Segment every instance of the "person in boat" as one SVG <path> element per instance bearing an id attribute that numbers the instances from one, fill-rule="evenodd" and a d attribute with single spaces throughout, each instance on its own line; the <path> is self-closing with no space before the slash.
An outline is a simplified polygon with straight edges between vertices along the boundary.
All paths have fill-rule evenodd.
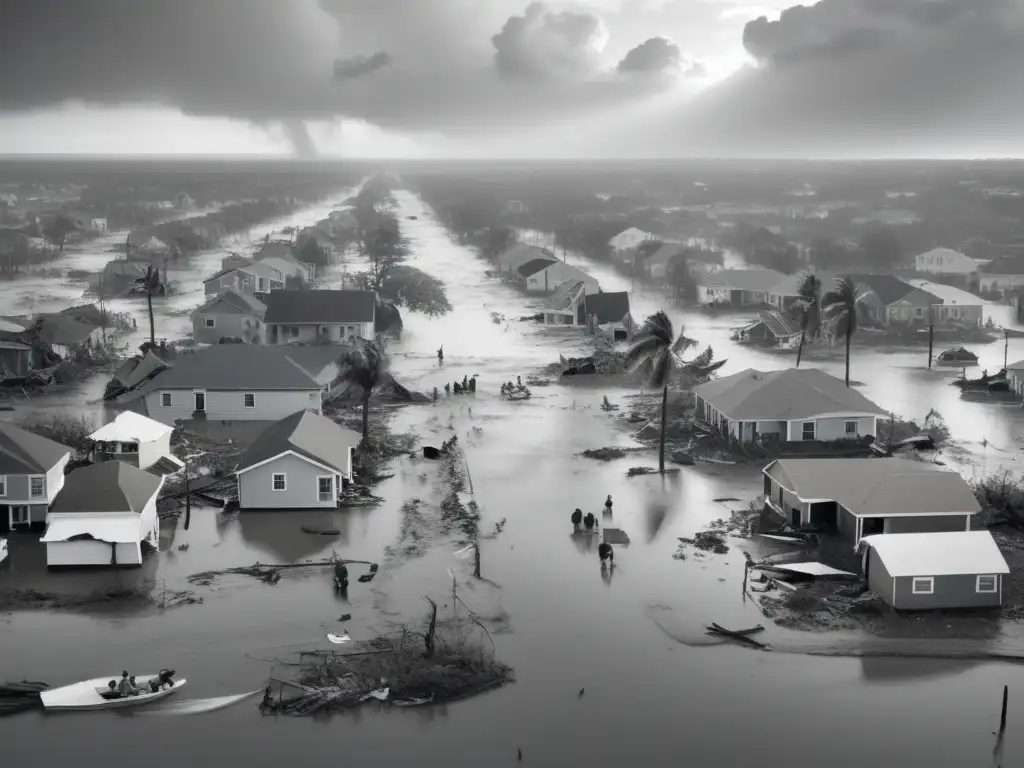
<path id="1" fill-rule="evenodd" d="M 522 382 L 521 376 L 517 376 L 517 388 L 520 392 L 521 391 L 525 388 Z"/>
<path id="2" fill-rule="evenodd" d="M 582 510 L 578 508 L 571 514 L 571 521 L 573 525 L 575 531 L 579 531 L 583 516 Z"/>
<path id="3" fill-rule="evenodd" d="M 335 580 L 339 586 L 344 586 L 348 584 L 348 570 L 344 563 L 337 563 L 334 567 Z"/>
<path id="4" fill-rule="evenodd" d="M 587 530 L 593 530 L 596 525 L 597 521 L 595 516 L 592 512 L 588 512 L 583 521 L 584 525 Z"/>
<path id="5" fill-rule="evenodd" d="M 123 671 L 121 680 L 118 686 L 118 693 L 123 699 L 133 695 L 138 695 L 139 692 L 137 687 L 133 684 L 134 676 L 130 680 L 128 671 Z"/>
<path id="6" fill-rule="evenodd" d="M 614 553 L 611 544 L 603 541 L 599 546 L 598 551 L 599 557 L 603 565 L 606 562 L 612 565 L 614 564 Z"/>

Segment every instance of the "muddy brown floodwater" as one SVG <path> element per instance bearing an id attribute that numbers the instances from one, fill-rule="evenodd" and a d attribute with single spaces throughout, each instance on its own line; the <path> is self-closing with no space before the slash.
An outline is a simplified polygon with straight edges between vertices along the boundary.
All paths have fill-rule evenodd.
<path id="1" fill-rule="evenodd" d="M 171 665 L 190 680 L 184 697 L 218 696 L 260 688 L 280 657 L 298 648 L 326 647 L 325 632 L 344 626 L 355 640 L 371 637 L 372 626 L 424 611 L 426 594 L 444 599 L 453 569 L 466 602 L 492 626 L 498 656 L 516 669 L 516 684 L 462 703 L 416 710 L 362 711 L 321 720 L 260 718 L 253 702 L 195 717 L 140 718 L 103 713 L 46 717 L 35 712 L 0 721 L 4 761 L 56 767 L 87 755 L 130 756 L 153 767 L 215 761 L 230 765 L 335 764 L 352 760 L 378 765 L 476 766 L 513 764 L 520 748 L 526 765 L 724 766 L 762 764 L 797 766 L 927 765 L 933 768 L 988 764 L 1003 683 L 1012 687 L 1005 766 L 1024 761 L 1015 729 L 1024 719 L 1014 692 L 1019 667 L 1006 664 L 878 658 L 832 658 L 680 643 L 651 619 L 652 610 L 699 641 L 704 622 L 749 626 L 763 619 L 741 596 L 743 552 L 680 562 L 672 558 L 677 542 L 728 512 L 715 498 L 750 498 L 761 488 L 757 468 L 698 464 L 670 477 L 625 477 L 636 456 L 604 464 L 575 456 L 584 449 L 630 442 L 599 407 L 602 394 L 619 403 L 628 391 L 582 385 L 537 387 L 532 401 L 509 404 L 496 394 L 501 383 L 580 349 L 579 339 L 518 323 L 494 324 L 490 314 L 527 315 L 527 300 L 484 276 L 485 263 L 450 239 L 416 197 L 401 193 L 401 220 L 420 266 L 446 281 L 455 312 L 437 320 L 407 314 L 404 340 L 392 348 L 397 377 L 424 391 L 464 375 L 480 375 L 476 397 L 452 398 L 399 411 L 393 426 L 437 445 L 454 431 L 464 447 L 485 532 L 505 518 L 504 532 L 482 546 L 482 583 L 468 578 L 469 564 L 454 556 L 459 544 L 428 530 L 422 556 L 384 559 L 385 548 L 400 540 L 402 502 L 415 497 L 431 505 L 440 502 L 436 463 L 401 457 L 377 492 L 388 500 L 377 509 L 328 513 L 341 536 L 332 540 L 301 533 L 304 514 L 225 516 L 199 509 L 189 531 L 167 529 L 161 552 L 138 573 L 45 576 L 41 563 L 14 550 L 0 580 L 79 589 L 147 577 L 170 590 L 185 588 L 187 575 L 207 569 L 338 555 L 386 563 L 373 583 L 351 583 L 347 602 L 339 601 L 323 571 L 287 573 L 275 587 L 247 577 L 222 578 L 196 590 L 206 602 L 165 611 L 28 612 L 5 615 L 0 624 L 0 677 L 40 679 L 57 684 L 126 669 L 139 672 Z M 934 403 L 963 441 L 988 439 L 1014 451 L 1017 411 L 997 417 L 952 400 L 944 373 L 924 374 L 910 355 L 857 350 L 856 375 L 872 398 L 919 417 Z M 729 369 L 787 363 L 782 359 L 738 349 L 727 340 L 732 321 L 674 312 L 691 333 L 730 358 Z M 592 542 L 572 536 L 569 515 L 576 506 L 602 517 L 602 525 L 624 529 L 632 544 L 617 548 L 615 571 L 605 579 Z M 779 647 L 819 646 L 828 639 L 770 628 L 760 638 Z M 634 296 L 637 316 L 660 306 L 655 296 Z M 612 517 L 603 519 L 601 506 L 608 493 L 616 500 Z M 606 290 L 619 279 L 594 266 Z M 439 369 L 434 352 L 443 343 L 446 361 Z M 220 257 L 200 256 L 207 272 Z"/>

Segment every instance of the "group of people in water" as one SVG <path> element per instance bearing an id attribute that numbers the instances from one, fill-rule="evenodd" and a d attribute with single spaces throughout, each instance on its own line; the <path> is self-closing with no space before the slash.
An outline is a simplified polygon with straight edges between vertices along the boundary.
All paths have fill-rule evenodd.
<path id="1" fill-rule="evenodd" d="M 524 393 L 529 394 L 529 390 L 522 382 L 521 376 L 517 376 L 516 383 L 514 384 L 510 381 L 502 384 L 500 390 L 502 396 L 507 396 L 516 393 Z"/>
<path id="2" fill-rule="evenodd" d="M 578 508 L 570 515 L 575 535 L 583 530 L 588 531 L 595 531 L 598 526 L 597 517 L 592 513 L 583 514 L 582 510 Z M 597 549 L 603 570 L 607 565 L 614 565 L 614 553 L 611 544 L 603 541 Z M 606 514 L 611 514 L 613 503 L 611 495 L 608 495 L 604 505 Z"/>
<path id="3" fill-rule="evenodd" d="M 136 683 L 136 676 L 131 675 L 126 671 L 122 671 L 122 677 L 120 681 L 111 680 L 108 684 L 109 693 L 107 697 L 120 698 L 126 698 L 132 696 L 137 696 L 143 693 L 155 693 L 174 686 L 173 676 L 174 670 L 165 669 L 160 672 L 158 676 L 148 681 L 148 690 L 143 690 L 143 687 Z"/>

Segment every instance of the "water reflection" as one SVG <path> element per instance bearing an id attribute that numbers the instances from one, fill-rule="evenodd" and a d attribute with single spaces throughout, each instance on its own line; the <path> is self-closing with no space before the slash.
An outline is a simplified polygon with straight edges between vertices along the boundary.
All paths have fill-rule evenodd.
<path id="1" fill-rule="evenodd" d="M 653 543 L 672 519 L 680 506 L 682 483 L 679 471 L 657 476 L 648 491 L 645 501 L 645 530 L 648 543 Z"/>
<path id="2" fill-rule="evenodd" d="M 874 657 L 861 658 L 861 673 L 864 680 L 875 684 L 900 683 L 919 680 L 924 678 L 947 677 L 961 674 L 980 665 L 981 661 L 969 660 L 940 660 Z"/>
<path id="3" fill-rule="evenodd" d="M 602 580 L 608 585 L 611 585 L 615 569 L 614 563 L 610 565 L 603 561 L 600 566 Z"/>
<path id="4" fill-rule="evenodd" d="M 346 511 L 294 510 L 290 511 L 247 511 L 239 515 L 240 531 L 243 539 L 250 548 L 267 553 L 273 563 L 294 563 L 327 552 L 333 547 L 341 547 L 347 544 L 349 536 L 350 514 L 359 514 Z M 305 531 L 337 531 L 337 535 L 321 535 Z"/>
<path id="5" fill-rule="evenodd" d="M 578 550 L 582 554 L 587 554 L 595 552 L 598 537 L 598 533 L 595 531 L 579 530 L 581 531 L 573 531 L 570 536 Z"/>

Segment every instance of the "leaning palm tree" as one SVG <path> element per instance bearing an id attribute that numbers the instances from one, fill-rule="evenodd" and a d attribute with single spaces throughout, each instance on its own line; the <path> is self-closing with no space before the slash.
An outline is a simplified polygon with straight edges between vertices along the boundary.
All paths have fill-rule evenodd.
<path id="1" fill-rule="evenodd" d="M 147 264 L 146 275 L 135 280 L 137 285 L 136 292 L 145 294 L 147 299 L 147 303 L 150 331 L 150 342 L 153 347 L 156 347 L 155 336 L 155 326 L 152 301 L 153 295 L 163 295 L 165 291 L 164 287 L 160 279 L 159 269 Z"/>
<path id="2" fill-rule="evenodd" d="M 685 376 L 690 386 L 708 379 L 716 371 L 725 364 L 725 360 L 713 362 L 713 352 L 710 346 L 696 358 L 688 362 L 681 359 L 680 354 L 697 345 L 696 340 L 687 337 L 683 330 L 676 336 L 671 321 L 663 310 L 648 317 L 637 333 L 625 359 L 626 370 L 641 370 L 651 386 L 662 390 L 661 426 L 659 450 L 659 471 L 663 473 L 665 468 L 665 447 L 666 439 L 668 386 L 675 372 Z"/>
<path id="3" fill-rule="evenodd" d="M 850 378 L 850 357 L 851 341 L 858 329 L 857 307 L 860 297 L 856 284 L 851 277 L 837 278 L 834 290 L 827 292 L 822 298 L 822 312 L 826 320 L 830 324 L 833 333 L 845 339 L 845 383 L 849 388 Z"/>
<path id="4" fill-rule="evenodd" d="M 338 360 L 340 369 L 339 380 L 360 388 L 362 403 L 362 440 L 365 447 L 369 444 L 369 403 L 373 390 L 385 384 L 388 370 L 388 358 L 382 346 L 377 341 L 357 339 L 353 346 L 344 352 Z"/>
<path id="5" fill-rule="evenodd" d="M 812 340 L 820 335 L 821 325 L 821 281 L 813 274 L 807 274 L 802 278 L 798 291 L 798 297 L 796 305 L 801 316 L 801 333 L 796 364 L 797 369 L 802 359 L 802 351 L 808 337 Z"/>

